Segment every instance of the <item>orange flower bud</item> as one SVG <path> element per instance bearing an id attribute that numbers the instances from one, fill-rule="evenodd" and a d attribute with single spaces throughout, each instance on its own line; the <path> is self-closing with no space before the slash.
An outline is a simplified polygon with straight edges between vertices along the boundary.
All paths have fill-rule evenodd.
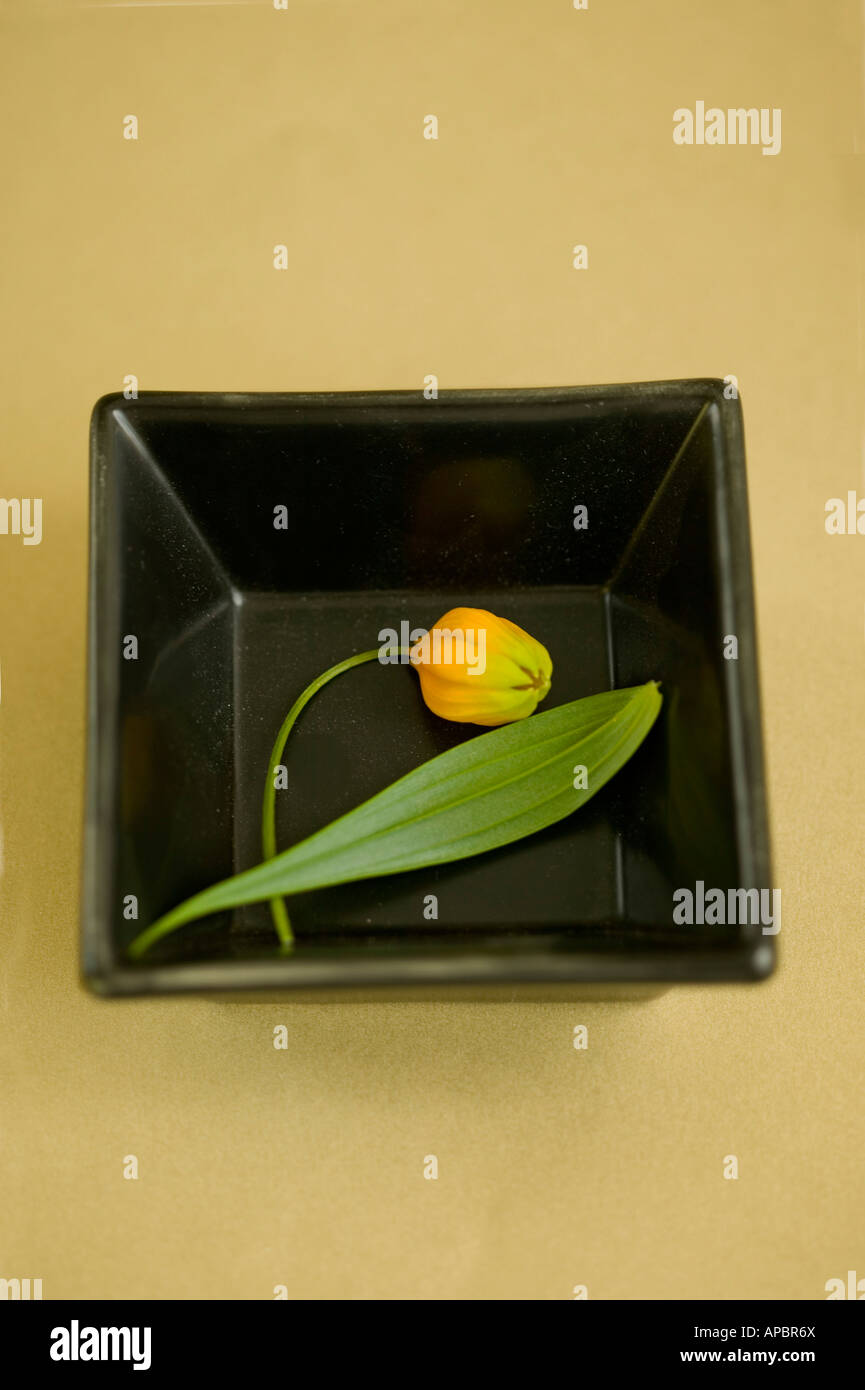
<path id="1" fill-rule="evenodd" d="M 516 624 L 482 609 L 456 608 L 447 612 L 411 650 L 409 659 L 418 671 L 423 699 L 432 712 L 451 721 L 497 726 L 528 717 L 551 689 L 552 662 L 546 649 Z"/>

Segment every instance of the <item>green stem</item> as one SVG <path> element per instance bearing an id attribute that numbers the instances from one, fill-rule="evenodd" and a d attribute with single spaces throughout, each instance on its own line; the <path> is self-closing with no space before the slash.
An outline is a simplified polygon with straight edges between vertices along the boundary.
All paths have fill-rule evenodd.
<path id="1" fill-rule="evenodd" d="M 330 668 L 312 682 L 292 705 L 280 729 L 271 754 L 265 785 L 262 815 L 262 842 L 265 861 L 276 856 L 274 773 L 281 760 L 287 738 L 300 713 L 315 693 L 335 677 L 356 666 L 380 657 L 378 648 L 351 657 Z M 151 946 L 189 919 L 185 911 L 200 895 L 159 918 L 137 936 L 128 948 L 129 957 L 139 959 Z M 283 952 L 291 951 L 294 940 L 289 918 L 282 897 L 270 899 L 272 914 Z M 407 654 L 410 648 L 397 648 L 397 655 Z M 212 902 L 209 911 L 219 910 L 219 904 Z"/>
<path id="2" fill-rule="evenodd" d="M 275 802 L 276 797 L 275 778 L 277 767 L 281 764 L 283 752 L 291 729 L 305 706 L 317 691 L 337 676 L 351 668 L 379 657 L 380 648 L 352 656 L 329 669 L 310 683 L 291 707 L 279 731 L 271 753 L 265 782 L 262 815 L 262 847 L 264 860 L 273 858 L 276 853 Z M 284 952 L 291 951 L 294 938 L 284 899 L 277 897 L 270 900 L 270 909 L 277 934 Z"/>

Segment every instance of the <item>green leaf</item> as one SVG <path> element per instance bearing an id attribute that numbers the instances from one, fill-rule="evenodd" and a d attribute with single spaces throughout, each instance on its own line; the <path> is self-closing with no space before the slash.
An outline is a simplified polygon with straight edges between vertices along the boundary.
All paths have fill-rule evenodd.
<path id="1" fill-rule="evenodd" d="M 426 762 L 361 805 L 279 855 L 196 894 L 142 932 L 128 950 L 136 958 L 163 935 L 191 920 L 239 905 L 461 859 L 519 840 L 569 815 L 593 796 L 635 752 L 656 720 L 663 699 L 656 683 L 595 695 L 484 733 Z M 576 765 L 586 766 L 588 788 L 574 788 Z"/>

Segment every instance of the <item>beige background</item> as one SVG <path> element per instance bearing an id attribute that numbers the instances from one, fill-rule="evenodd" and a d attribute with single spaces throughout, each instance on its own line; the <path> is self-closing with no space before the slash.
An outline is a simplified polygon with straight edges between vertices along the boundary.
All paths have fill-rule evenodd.
<path id="1" fill-rule="evenodd" d="M 862 881 L 865 538 L 825 534 L 825 501 L 864 486 L 862 289 L 863 32 L 855 3 L 593 0 L 583 13 L 564 0 L 291 0 L 288 14 L 267 4 L 80 5 L 0 2 L 2 181 L 5 202 L 2 493 L 44 498 L 43 544 L 0 535 L 2 962 L 0 966 L 0 1277 L 42 1277 L 45 1297 L 269 1298 L 280 1283 L 296 1298 L 566 1298 L 583 1282 L 592 1298 L 823 1297 L 827 1279 L 865 1268 L 862 1168 L 863 918 Z M 585 383 L 736 373 L 742 391 L 747 437 L 776 878 L 784 903 L 780 972 L 764 987 L 680 988 L 649 1004 L 371 1004 L 105 1003 L 87 996 L 77 982 L 77 920 L 83 757 L 88 412 L 132 372 L 145 390 L 418 388 L 432 371 L 444 388 Z M 783 108 L 783 150 L 773 159 L 750 147 L 676 148 L 671 113 L 695 103 Z M 589 245 L 589 270 L 570 268 L 574 243 Z M 574 1023 L 589 1025 L 588 1052 L 570 1046 Z M 421 138 L 426 113 L 440 117 L 438 143 Z M 122 118 L 139 116 L 139 142 L 122 140 Z M 439 1181 L 422 1180 L 425 1154 L 439 1156 Z M 277 242 L 290 248 L 288 272 L 271 268 Z M 723 1157 L 738 1155 L 740 1180 L 723 1181 Z M 289 1051 L 271 1046 L 276 1023 L 289 1027 Z M 121 1177 L 128 1153 L 141 1162 L 138 1182 Z"/>

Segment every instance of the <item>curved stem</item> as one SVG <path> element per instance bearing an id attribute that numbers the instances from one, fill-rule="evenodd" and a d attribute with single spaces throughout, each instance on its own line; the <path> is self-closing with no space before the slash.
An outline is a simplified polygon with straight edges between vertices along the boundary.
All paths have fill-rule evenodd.
<path id="1" fill-rule="evenodd" d="M 264 860 L 274 857 L 276 853 L 275 804 L 276 793 L 275 780 L 277 767 L 281 764 L 284 748 L 291 730 L 302 710 L 317 691 L 337 676 L 358 665 L 379 658 L 381 652 L 378 648 L 352 656 L 327 670 L 308 685 L 291 707 L 280 728 L 271 753 L 265 782 L 262 813 L 262 847 Z M 284 899 L 278 896 L 270 901 L 271 914 L 283 951 L 288 952 L 292 947 L 294 938 Z"/>
<path id="2" fill-rule="evenodd" d="M 265 785 L 262 812 L 262 842 L 265 861 L 276 856 L 275 807 L 275 772 L 280 763 L 288 735 L 303 709 L 315 693 L 337 676 L 354 667 L 380 657 L 381 648 L 377 648 L 351 657 L 328 669 L 308 685 L 291 707 L 279 731 L 271 753 Z M 161 917 L 138 935 L 128 947 L 128 955 L 133 959 L 138 959 L 154 944 L 189 919 L 183 910 L 189 906 L 189 901 Z M 294 939 L 288 914 L 282 896 L 270 900 L 272 914 L 283 952 L 290 952 Z M 394 648 L 394 655 L 405 655 L 411 648 Z M 221 905 L 211 902 L 208 911 L 220 910 Z"/>

